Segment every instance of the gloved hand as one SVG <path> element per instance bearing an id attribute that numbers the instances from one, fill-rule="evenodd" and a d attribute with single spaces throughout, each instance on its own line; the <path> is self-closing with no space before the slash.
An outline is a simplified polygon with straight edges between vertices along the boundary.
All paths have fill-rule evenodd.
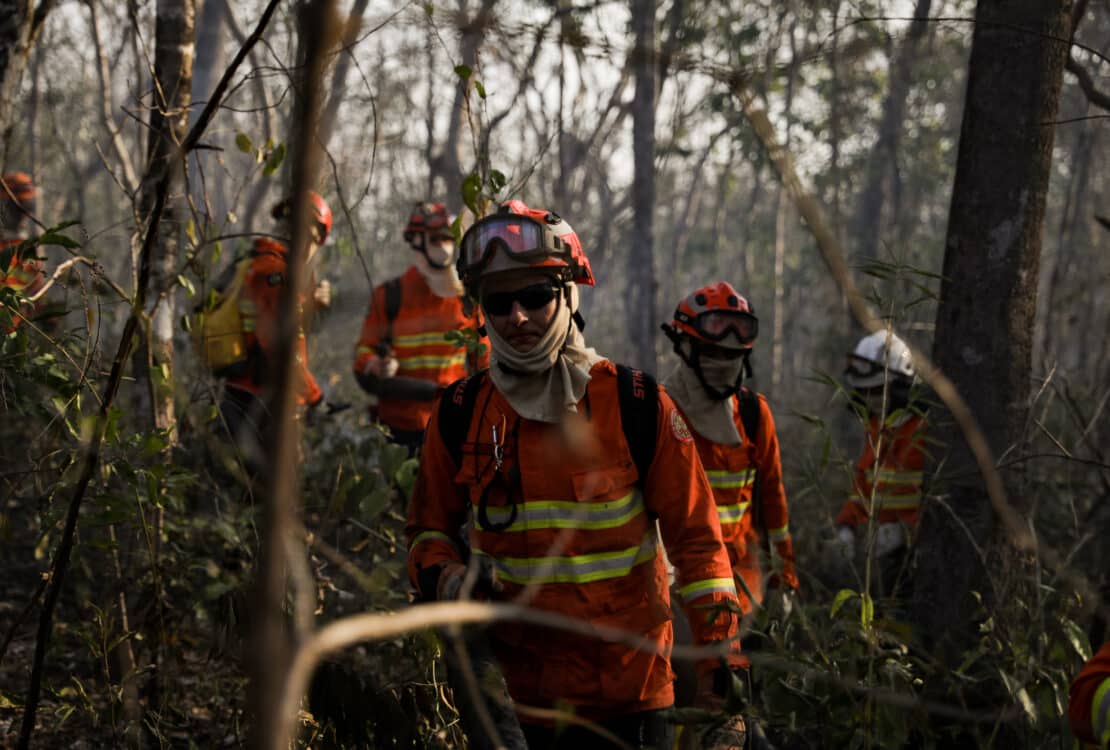
<path id="1" fill-rule="evenodd" d="M 352 405 L 348 402 L 341 402 L 325 401 L 324 406 L 324 413 L 327 415 L 332 415 L 349 409 Z"/>
<path id="2" fill-rule="evenodd" d="M 461 597 L 464 587 L 469 585 L 468 598 L 484 599 L 503 590 L 503 585 L 498 579 L 491 561 L 485 557 L 478 557 L 472 560 L 473 571 L 459 562 L 448 562 L 443 564 L 436 587 L 436 601 L 453 601 Z"/>
<path id="3" fill-rule="evenodd" d="M 728 718 L 723 725 L 710 731 L 703 742 L 703 747 L 709 750 L 746 750 L 748 737 L 747 723 L 742 715 L 737 714 Z"/>
<path id="4" fill-rule="evenodd" d="M 378 378 L 387 378 L 394 377 L 397 373 L 399 369 L 399 363 L 397 359 L 390 354 L 380 356 L 371 358 L 365 364 L 363 368 L 363 374 L 372 375 Z"/>
<path id="5" fill-rule="evenodd" d="M 436 601 L 453 601 L 457 599 L 467 571 L 466 565 L 456 562 L 447 562 L 442 565 L 436 588 Z"/>
<path id="6" fill-rule="evenodd" d="M 332 299 L 332 288 L 328 279 L 322 279 L 317 284 L 313 291 L 313 301 L 318 308 L 325 309 L 330 307 Z"/>
<path id="7" fill-rule="evenodd" d="M 881 557 L 892 553 L 902 548 L 907 543 L 905 526 L 898 522 L 880 524 L 876 530 L 874 549 L 876 557 Z"/>

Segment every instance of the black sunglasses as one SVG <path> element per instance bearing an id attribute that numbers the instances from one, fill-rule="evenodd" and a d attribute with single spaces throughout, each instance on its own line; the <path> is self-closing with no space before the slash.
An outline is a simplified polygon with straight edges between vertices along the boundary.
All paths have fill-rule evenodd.
<path id="1" fill-rule="evenodd" d="M 514 302 L 519 302 L 522 308 L 529 311 L 539 310 L 549 304 L 559 293 L 560 287 L 551 282 L 541 282 L 510 292 L 495 292 L 482 295 L 481 305 L 485 312 L 491 315 L 501 316 L 510 315 Z"/>

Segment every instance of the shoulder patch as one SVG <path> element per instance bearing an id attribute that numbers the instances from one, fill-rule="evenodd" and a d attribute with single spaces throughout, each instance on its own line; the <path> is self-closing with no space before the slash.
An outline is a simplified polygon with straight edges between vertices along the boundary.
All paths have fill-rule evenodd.
<path id="1" fill-rule="evenodd" d="M 272 286 L 279 286 L 284 282 L 284 277 L 282 273 L 272 273 L 267 276 L 267 282 Z"/>
<path id="2" fill-rule="evenodd" d="M 687 443 L 692 442 L 692 435 L 686 422 L 677 409 L 677 408 L 671 410 L 671 423 L 672 431 L 675 436 L 680 442 Z"/>

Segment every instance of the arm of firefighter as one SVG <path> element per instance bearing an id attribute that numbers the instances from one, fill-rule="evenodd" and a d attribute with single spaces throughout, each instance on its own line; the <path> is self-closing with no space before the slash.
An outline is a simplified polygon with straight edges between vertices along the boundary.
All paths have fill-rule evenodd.
<path id="1" fill-rule="evenodd" d="M 410 580 L 425 600 L 433 600 L 442 565 L 453 562 L 462 563 L 460 530 L 466 520 L 468 500 L 464 492 L 454 481 L 458 469 L 443 442 L 438 424 L 439 408 L 434 408 L 425 435 L 418 477 L 410 500 L 405 528 L 408 545 L 408 569 Z"/>
<path id="2" fill-rule="evenodd" d="M 254 304 L 254 330 L 259 346 L 268 360 L 272 357 L 276 343 L 278 317 L 282 292 L 285 286 L 288 271 L 285 261 L 269 255 L 262 255 L 256 259 L 245 281 L 250 299 Z M 300 305 L 298 304 L 297 340 L 294 345 L 294 354 L 302 383 L 298 398 L 303 403 L 313 405 L 319 403 L 323 397 L 322 391 L 307 366 L 307 347 L 300 321 Z M 244 307 L 240 304 L 241 313 Z"/>
<path id="3" fill-rule="evenodd" d="M 1090 660 L 1072 683 L 1070 689 L 1068 717 L 1072 730 L 1077 739 L 1101 747 L 1110 747 L 1110 641 L 1106 641 L 1095 656 Z"/>
<path id="4" fill-rule="evenodd" d="M 759 399 L 761 412 L 758 442 L 756 449 L 757 468 L 763 516 L 767 536 L 782 564 L 781 578 L 790 588 L 797 589 L 799 585 L 795 567 L 794 551 L 789 528 L 789 516 L 786 496 L 783 484 L 779 443 L 773 417 L 766 399 L 760 394 Z"/>
<path id="5" fill-rule="evenodd" d="M 353 371 L 361 387 L 373 395 L 378 395 L 381 379 L 371 374 L 371 364 L 382 359 L 380 348 L 388 326 L 384 310 L 384 296 L 383 285 L 378 285 L 374 290 L 368 310 L 363 322 L 358 342 L 356 346 Z"/>
<path id="6" fill-rule="evenodd" d="M 324 395 L 322 390 L 308 366 L 308 358 L 306 340 L 303 330 L 299 329 L 296 353 L 298 368 L 301 374 L 302 384 L 301 397 L 304 403 L 311 406 L 315 406 L 323 401 Z"/>
<path id="7" fill-rule="evenodd" d="M 733 574 L 721 535 L 718 514 L 711 490 L 688 427 L 668 395 L 660 388 L 656 451 L 645 485 L 645 507 L 658 518 L 667 554 L 676 569 L 677 582 L 696 645 L 730 640 L 728 661 L 731 666 L 745 666 L 747 661 L 740 657 L 737 636 L 738 622 L 736 615 L 721 605 L 738 605 Z M 697 666 L 699 675 L 711 671 L 720 665 L 720 659 L 712 658 L 700 661 Z"/>

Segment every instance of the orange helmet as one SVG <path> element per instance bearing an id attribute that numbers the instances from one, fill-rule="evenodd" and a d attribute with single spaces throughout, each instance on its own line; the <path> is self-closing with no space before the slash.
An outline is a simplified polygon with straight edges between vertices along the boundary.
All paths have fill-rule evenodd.
<path id="1" fill-rule="evenodd" d="M 13 199 L 25 208 L 30 206 L 36 196 L 36 190 L 30 176 L 23 172 L 11 172 L 5 174 L 0 179 L 3 183 L 0 193 L 0 200 L 9 200 Z"/>
<path id="2" fill-rule="evenodd" d="M 758 334 L 758 321 L 749 302 L 728 283 L 721 281 L 696 290 L 678 303 L 671 326 L 664 324 L 663 328 L 673 340 L 677 334 L 684 334 L 709 344 L 746 349 L 751 349 Z"/>
<path id="3" fill-rule="evenodd" d="M 596 283 L 590 265 L 577 235 L 569 224 L 553 211 L 529 208 L 523 201 L 511 200 L 504 203 L 497 212 L 482 219 L 471 226 L 463 237 L 457 264 L 460 279 L 470 288 L 483 274 L 530 268 L 554 268 L 564 280 L 592 286 Z"/>
<path id="4" fill-rule="evenodd" d="M 440 202 L 417 202 L 403 233 L 405 241 L 415 245 L 415 241 L 419 235 L 428 235 L 436 233 L 448 234 L 450 226 L 454 219 L 449 213 L 444 203 Z"/>
<path id="5" fill-rule="evenodd" d="M 309 190 L 308 197 L 319 236 L 319 242 L 323 243 L 330 234 L 333 224 L 333 216 L 329 206 L 317 192 Z M 272 217 L 276 220 L 290 220 L 292 216 L 291 210 L 292 198 L 286 198 L 272 208 Z"/>

